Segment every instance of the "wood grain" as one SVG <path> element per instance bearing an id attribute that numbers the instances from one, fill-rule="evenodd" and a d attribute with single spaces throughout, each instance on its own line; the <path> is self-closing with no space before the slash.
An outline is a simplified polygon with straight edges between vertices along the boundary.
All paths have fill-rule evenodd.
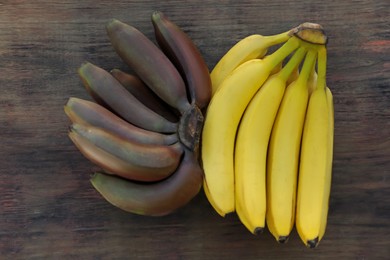
<path id="1" fill-rule="evenodd" d="M 0 138 L 2 146 L 0 153 L 0 259 L 278 259 L 388 259 L 390 252 L 390 184 L 389 179 L 390 159 L 390 43 L 389 2 L 384 0 L 352 1 L 190 1 L 36 1 L 9 0 L 0 2 Z M 267 35 L 282 32 L 305 21 L 317 22 L 323 25 L 329 36 L 328 83 L 335 96 L 335 159 L 328 229 L 319 247 L 313 250 L 305 249 L 295 231 L 286 245 L 278 245 L 268 232 L 256 237 L 248 233 L 235 215 L 221 218 L 214 212 L 203 194 L 199 194 L 190 204 L 169 216 L 154 218 L 131 215 L 111 206 L 98 195 L 89 183 L 89 174 L 97 168 L 80 155 L 67 136 L 68 121 L 62 107 L 70 96 L 89 99 L 76 73 L 77 68 L 85 61 L 90 61 L 106 69 L 118 68 L 127 69 L 113 51 L 106 36 L 104 26 L 112 17 L 136 26 L 149 37 L 153 36 L 150 16 L 153 10 L 161 10 L 186 31 L 199 47 L 209 67 L 213 67 L 224 52 L 242 37 L 255 33 Z"/>

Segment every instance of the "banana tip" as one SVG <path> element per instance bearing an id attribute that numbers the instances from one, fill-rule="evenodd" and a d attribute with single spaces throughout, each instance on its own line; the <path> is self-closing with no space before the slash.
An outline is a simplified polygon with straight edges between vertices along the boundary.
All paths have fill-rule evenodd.
<path id="1" fill-rule="evenodd" d="M 71 106 L 71 105 L 74 101 L 75 98 L 74 97 L 70 97 L 70 99 L 69 97 L 67 101 L 66 99 L 66 103 L 64 105 L 64 109 L 67 107 Z"/>
<path id="2" fill-rule="evenodd" d="M 121 72 L 121 70 L 117 68 L 113 68 L 115 69 L 112 69 L 109 71 L 111 74 Z"/>
<path id="3" fill-rule="evenodd" d="M 289 238 L 289 236 L 279 236 L 278 241 L 279 243 L 284 244 L 288 242 Z"/>
<path id="4" fill-rule="evenodd" d="M 86 61 L 84 62 L 83 62 L 80 66 L 77 71 L 80 76 L 83 75 L 83 74 L 88 67 L 92 65 L 90 62 Z"/>
<path id="5" fill-rule="evenodd" d="M 121 22 L 117 19 L 113 18 L 109 20 L 107 24 L 107 26 L 110 26 Z"/>
<path id="6" fill-rule="evenodd" d="M 259 235 L 263 233 L 264 232 L 264 228 L 262 227 L 256 227 L 253 232 L 255 235 Z"/>
<path id="7" fill-rule="evenodd" d="M 69 131 L 69 134 L 75 134 L 75 131 L 77 131 L 77 124 L 74 123 L 72 124 L 68 127 Z"/>
<path id="8" fill-rule="evenodd" d="M 319 238 L 317 236 L 315 239 L 309 240 L 307 242 L 307 247 L 309 248 L 313 248 L 317 247 L 317 246 L 319 242 Z"/>
<path id="9" fill-rule="evenodd" d="M 162 14 L 162 12 L 161 11 L 157 11 L 157 10 L 152 13 L 152 18 L 159 18 Z"/>
<path id="10" fill-rule="evenodd" d="M 101 176 L 106 174 L 105 173 L 104 171 L 97 171 L 90 174 L 90 181 L 94 187 L 95 188 L 97 189 L 97 186 L 99 186 L 101 180 Z"/>

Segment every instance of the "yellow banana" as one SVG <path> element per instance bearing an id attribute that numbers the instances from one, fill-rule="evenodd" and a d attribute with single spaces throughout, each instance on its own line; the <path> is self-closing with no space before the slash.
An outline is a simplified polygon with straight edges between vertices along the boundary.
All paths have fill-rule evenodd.
<path id="1" fill-rule="evenodd" d="M 238 129 L 237 138 L 235 146 L 235 190 L 236 210 L 240 219 L 250 232 L 256 234 L 265 228 L 266 204 L 266 172 L 267 150 L 270 136 L 277 112 L 284 93 L 287 81 L 290 75 L 299 64 L 305 55 L 306 49 L 301 46 L 283 69 L 279 72 L 269 77 L 253 98 L 245 111 Z"/>
<path id="2" fill-rule="evenodd" d="M 243 63 L 252 59 L 261 58 L 266 54 L 268 48 L 274 45 L 279 44 L 288 40 L 290 36 L 288 31 L 283 33 L 275 35 L 269 36 L 265 36 L 257 34 L 250 35 L 236 43 L 219 61 L 213 69 L 210 75 L 212 83 L 212 95 L 214 95 L 216 91 L 219 87 L 222 82 L 233 70 Z"/>
<path id="3" fill-rule="evenodd" d="M 328 194 L 322 205 L 323 205 L 322 218 L 320 228 L 319 236 L 320 240 L 321 240 L 325 233 L 327 221 L 329 202 L 331 183 L 332 174 L 333 158 L 333 153 L 334 131 L 334 111 L 333 96 L 331 91 L 327 86 L 326 88 L 327 99 L 328 105 L 329 120 L 330 136 L 329 140 L 328 161 L 328 165 L 327 163 L 328 168 L 328 172 L 329 176 L 328 176 L 325 190 Z"/>
<path id="4" fill-rule="evenodd" d="M 310 97 L 303 133 L 300 161 L 298 187 L 296 221 L 296 227 L 299 235 L 305 245 L 311 248 L 316 247 L 324 235 L 326 226 L 331 180 L 333 153 L 333 103 L 331 91 L 326 86 L 326 50 L 324 45 L 319 52 L 318 67 L 318 77 L 317 86 Z"/>
<path id="5" fill-rule="evenodd" d="M 210 191 L 209 191 L 207 183 L 205 179 L 203 179 L 203 189 L 206 196 L 206 197 L 211 205 L 218 214 L 222 216 L 225 216 L 225 213 L 220 209 L 218 207 L 213 200 L 213 199 L 210 194 Z"/>
<path id="6" fill-rule="evenodd" d="M 299 46 L 300 40 L 295 37 L 291 37 L 283 46 L 263 60 L 259 59 L 254 59 L 246 62 L 241 65 L 226 78 L 210 102 L 207 112 L 202 137 L 202 158 L 206 181 L 210 195 L 216 206 L 221 211 L 225 214 L 235 211 L 234 186 L 234 168 L 233 157 L 236 132 L 239 122 L 244 111 L 251 99 L 270 74 L 273 68 L 282 61 Z"/>
<path id="7" fill-rule="evenodd" d="M 290 233 L 294 224 L 296 189 L 299 155 L 302 132 L 308 99 L 308 79 L 312 68 L 317 56 L 317 51 L 312 48 L 308 50 L 301 72 L 297 80 L 290 84 L 287 88 L 283 97 L 272 131 L 269 146 L 267 162 L 267 215 L 266 217 L 268 229 L 277 240 L 282 243 L 287 241 Z"/>

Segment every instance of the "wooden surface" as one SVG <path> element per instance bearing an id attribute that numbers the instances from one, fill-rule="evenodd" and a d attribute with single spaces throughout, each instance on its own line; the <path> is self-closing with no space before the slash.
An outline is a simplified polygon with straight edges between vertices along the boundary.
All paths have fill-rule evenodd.
<path id="1" fill-rule="evenodd" d="M 390 183 L 389 178 L 390 160 L 390 39 L 389 2 L 385 0 L 354 1 L 272 1 L 44 1 L 5 0 L 0 2 L 0 141 L 0 259 L 329 259 L 390 259 Z M 98 195 L 89 182 L 91 172 L 97 169 L 78 152 L 67 136 L 68 121 L 62 107 L 70 96 L 89 99 L 76 73 L 81 63 L 88 60 L 108 70 L 115 67 L 127 69 L 113 51 L 108 41 L 104 26 L 113 17 L 136 26 L 149 37 L 153 36 L 150 16 L 153 9 L 162 11 L 186 31 L 199 47 L 211 69 L 225 51 L 242 37 L 255 33 L 267 35 L 281 32 L 306 21 L 316 22 L 323 25 L 329 35 L 328 82 L 335 96 L 335 141 L 333 182 L 327 232 L 319 247 L 313 250 L 305 249 L 295 230 L 286 245 L 278 245 L 268 232 L 256 237 L 246 230 L 234 214 L 224 219 L 215 214 L 202 192 L 190 204 L 171 215 L 159 218 L 143 217 L 126 213 L 110 205 Z"/>

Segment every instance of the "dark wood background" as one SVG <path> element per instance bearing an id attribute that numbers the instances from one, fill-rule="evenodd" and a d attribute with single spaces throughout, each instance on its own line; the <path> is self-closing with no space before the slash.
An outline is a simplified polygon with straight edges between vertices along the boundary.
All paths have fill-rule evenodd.
<path id="1" fill-rule="evenodd" d="M 245 1 L 47 1 L 7 0 L 0 3 L 0 259 L 279 259 L 390 259 L 390 183 L 389 179 L 390 133 L 390 37 L 389 2 L 385 0 L 357 1 Z M 329 36 L 328 83 L 335 96 L 335 144 L 333 182 L 327 232 L 319 247 L 313 250 L 305 249 L 295 230 L 286 246 L 277 244 L 268 232 L 256 237 L 246 230 L 235 215 L 222 218 L 215 213 L 202 193 L 184 208 L 166 217 L 153 218 L 128 214 L 112 206 L 102 199 L 89 183 L 89 176 L 96 168 L 79 153 L 67 137 L 68 122 L 62 107 L 70 96 L 89 99 L 75 71 L 83 61 L 90 61 L 108 70 L 116 67 L 128 70 L 113 51 L 106 36 L 105 25 L 111 18 L 116 18 L 137 27 L 150 37 L 154 37 L 149 15 L 155 10 L 162 11 L 186 31 L 199 47 L 210 69 L 224 53 L 241 38 L 254 33 L 268 35 L 282 32 L 305 21 L 317 22 L 324 26 Z"/>

